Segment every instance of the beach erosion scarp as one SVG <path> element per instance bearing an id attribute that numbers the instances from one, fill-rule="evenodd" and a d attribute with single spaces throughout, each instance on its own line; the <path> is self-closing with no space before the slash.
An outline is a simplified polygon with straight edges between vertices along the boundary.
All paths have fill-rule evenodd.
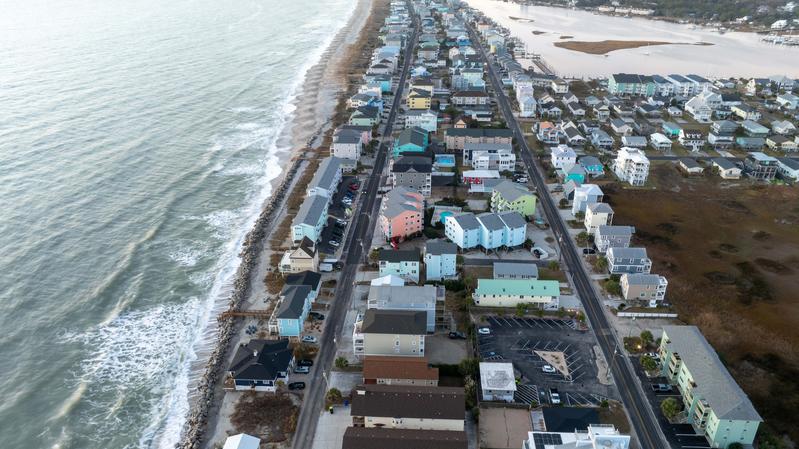
<path id="1" fill-rule="evenodd" d="M 337 104 L 345 100 L 343 96 L 346 79 L 331 80 L 332 76 L 348 72 L 339 65 L 350 63 L 346 57 L 346 48 L 356 41 L 371 12 L 373 0 L 358 0 L 351 17 L 331 41 L 319 60 L 305 73 L 303 87 L 294 102 L 297 107 L 293 119 L 286 125 L 293 148 L 291 161 L 279 181 L 274 187 L 272 195 L 243 241 L 239 264 L 228 302 L 229 310 L 239 310 L 252 294 L 253 285 L 262 282 L 263 274 L 258 269 L 259 259 L 263 254 L 270 236 L 296 180 L 308 164 L 304 164 L 306 151 L 318 151 L 324 135 L 332 132 L 331 119 Z M 234 319 L 223 319 L 218 325 L 215 341 L 202 374 L 198 379 L 192 407 L 184 427 L 181 441 L 176 447 L 180 449 L 202 449 L 208 445 L 212 422 L 224 418 L 212 415 L 221 413 L 219 406 L 222 394 L 221 384 L 224 380 L 226 364 L 229 360 L 232 349 L 239 344 L 238 325 Z M 318 114 L 311 117 L 301 107 L 313 103 Z"/>

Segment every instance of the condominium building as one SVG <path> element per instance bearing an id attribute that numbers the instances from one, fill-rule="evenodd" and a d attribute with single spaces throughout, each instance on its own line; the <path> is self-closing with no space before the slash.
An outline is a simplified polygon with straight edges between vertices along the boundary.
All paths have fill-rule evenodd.
<path id="1" fill-rule="evenodd" d="M 634 186 L 641 186 L 645 184 L 648 176 L 650 163 L 644 152 L 638 149 L 623 147 L 619 151 L 613 165 L 613 171 L 620 180 L 628 183 Z"/>

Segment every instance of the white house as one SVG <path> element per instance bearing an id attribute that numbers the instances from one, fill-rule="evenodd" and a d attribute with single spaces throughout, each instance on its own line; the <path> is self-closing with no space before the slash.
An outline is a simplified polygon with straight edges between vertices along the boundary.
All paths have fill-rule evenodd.
<path id="1" fill-rule="evenodd" d="M 622 147 L 619 151 L 613 165 L 613 171 L 620 180 L 627 182 L 631 185 L 636 186 L 640 186 L 645 184 L 648 176 L 650 162 L 643 151 L 634 148 Z"/>
<path id="2" fill-rule="evenodd" d="M 661 133 L 654 133 L 650 135 L 650 143 L 653 148 L 660 151 L 667 151 L 671 149 L 672 143 L 670 139 Z"/>
<path id="3" fill-rule="evenodd" d="M 574 197 L 572 207 L 572 214 L 585 213 L 588 206 L 595 203 L 601 202 L 603 198 L 603 192 L 599 186 L 594 184 L 584 184 L 577 187 L 574 192 Z"/>
<path id="4" fill-rule="evenodd" d="M 457 247 L 454 243 L 438 240 L 429 240 L 425 243 L 424 258 L 426 277 L 426 281 L 446 279 L 457 277 L 456 263 L 457 255 Z"/>
<path id="5" fill-rule="evenodd" d="M 305 199 L 292 222 L 292 238 L 294 242 L 301 241 L 305 236 L 313 242 L 319 242 L 322 230 L 327 222 L 329 202 L 329 198 L 319 194 L 313 194 L 305 198 Z"/>
<path id="6" fill-rule="evenodd" d="M 342 178 L 342 159 L 335 157 L 329 157 L 323 159 L 318 167 L 314 176 L 308 185 L 306 193 L 309 197 L 313 195 L 320 195 L 331 200 Z"/>
<path id="7" fill-rule="evenodd" d="M 223 449 L 259 449 L 261 439 L 242 433 L 239 434 L 228 437 L 227 438 L 224 444 Z"/>
<path id="8" fill-rule="evenodd" d="M 584 219 L 584 223 L 586 230 L 589 234 L 594 234 L 600 226 L 611 225 L 614 213 L 614 211 L 609 204 L 601 202 L 596 202 L 598 203 L 589 204 L 586 208 Z"/>
<path id="9" fill-rule="evenodd" d="M 481 362 L 479 365 L 482 397 L 484 401 L 493 401 L 506 402 L 510 403 L 514 401 L 514 395 L 517 389 L 513 366 L 512 362 Z"/>
<path id="10" fill-rule="evenodd" d="M 606 225 L 601 225 L 597 227 L 595 234 L 594 242 L 597 249 L 600 253 L 605 253 L 610 247 L 621 247 L 625 248 L 630 246 L 632 236 L 635 232 L 635 228 L 630 226 Z"/>
<path id="11" fill-rule="evenodd" d="M 334 134 L 331 148 L 333 156 L 343 159 L 356 161 L 360 159 L 363 145 L 360 132 L 354 130 L 340 129 Z"/>
<path id="12" fill-rule="evenodd" d="M 577 158 L 575 151 L 567 145 L 560 145 L 551 148 L 551 162 L 553 166 L 558 169 L 563 169 L 566 167 L 570 167 L 576 164 Z"/>
<path id="13" fill-rule="evenodd" d="M 381 249 L 378 254 L 379 270 L 379 276 L 395 275 L 403 279 L 408 282 L 418 283 L 420 278 L 421 269 L 420 264 L 420 253 L 418 249 L 406 250 L 391 250 Z"/>
<path id="14" fill-rule="evenodd" d="M 437 127 L 437 114 L 431 110 L 417 110 L 411 109 L 406 112 L 405 127 L 408 128 L 418 127 L 435 134 Z"/>
<path id="15" fill-rule="evenodd" d="M 466 213 L 447 217 L 445 224 L 445 236 L 463 250 L 474 248 L 480 245 L 481 239 L 481 225 L 473 213 Z"/>

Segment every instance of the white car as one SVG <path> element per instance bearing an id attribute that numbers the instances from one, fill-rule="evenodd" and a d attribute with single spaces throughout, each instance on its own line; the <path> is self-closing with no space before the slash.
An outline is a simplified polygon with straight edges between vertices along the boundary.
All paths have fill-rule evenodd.
<path id="1" fill-rule="evenodd" d="M 332 246 L 335 247 L 339 247 L 340 245 L 340 243 L 334 240 L 330 240 L 328 243 Z"/>
<path id="2" fill-rule="evenodd" d="M 550 365 L 545 365 L 542 367 L 542 371 L 545 373 L 556 373 L 556 369 Z"/>
<path id="3" fill-rule="evenodd" d="M 302 342 L 307 343 L 316 343 L 318 342 L 318 338 L 314 336 L 303 336 L 302 338 Z"/>
<path id="4" fill-rule="evenodd" d="M 490 335 L 491 333 L 490 329 L 486 327 L 480 327 L 482 328 L 478 328 L 478 334 L 485 335 Z"/>

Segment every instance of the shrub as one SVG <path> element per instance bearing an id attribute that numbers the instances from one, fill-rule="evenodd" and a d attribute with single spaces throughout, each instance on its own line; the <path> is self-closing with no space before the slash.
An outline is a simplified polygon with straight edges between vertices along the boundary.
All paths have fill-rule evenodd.
<path id="1" fill-rule="evenodd" d="M 681 410 L 681 406 L 679 402 L 673 397 L 669 397 L 662 402 L 660 406 L 662 414 L 669 420 L 672 420 Z"/>
<path id="2" fill-rule="evenodd" d="M 652 371 L 656 369 L 657 367 L 657 363 L 654 358 L 653 358 L 649 356 L 642 356 L 640 360 L 640 362 L 643 368 L 647 371 Z"/>
<path id="3" fill-rule="evenodd" d="M 339 403 L 342 401 L 343 397 L 341 391 L 336 388 L 332 388 L 328 390 L 326 397 L 327 401 L 331 403 Z"/>
<path id="4" fill-rule="evenodd" d="M 654 337 L 651 331 L 647 330 L 645 330 L 640 333 L 640 337 L 643 342 L 648 345 L 653 343 L 654 341 Z"/>
<path id="5" fill-rule="evenodd" d="M 348 360 L 344 357 L 339 357 L 335 359 L 335 366 L 340 369 L 341 369 L 345 368 L 349 366 L 349 364 Z"/>

